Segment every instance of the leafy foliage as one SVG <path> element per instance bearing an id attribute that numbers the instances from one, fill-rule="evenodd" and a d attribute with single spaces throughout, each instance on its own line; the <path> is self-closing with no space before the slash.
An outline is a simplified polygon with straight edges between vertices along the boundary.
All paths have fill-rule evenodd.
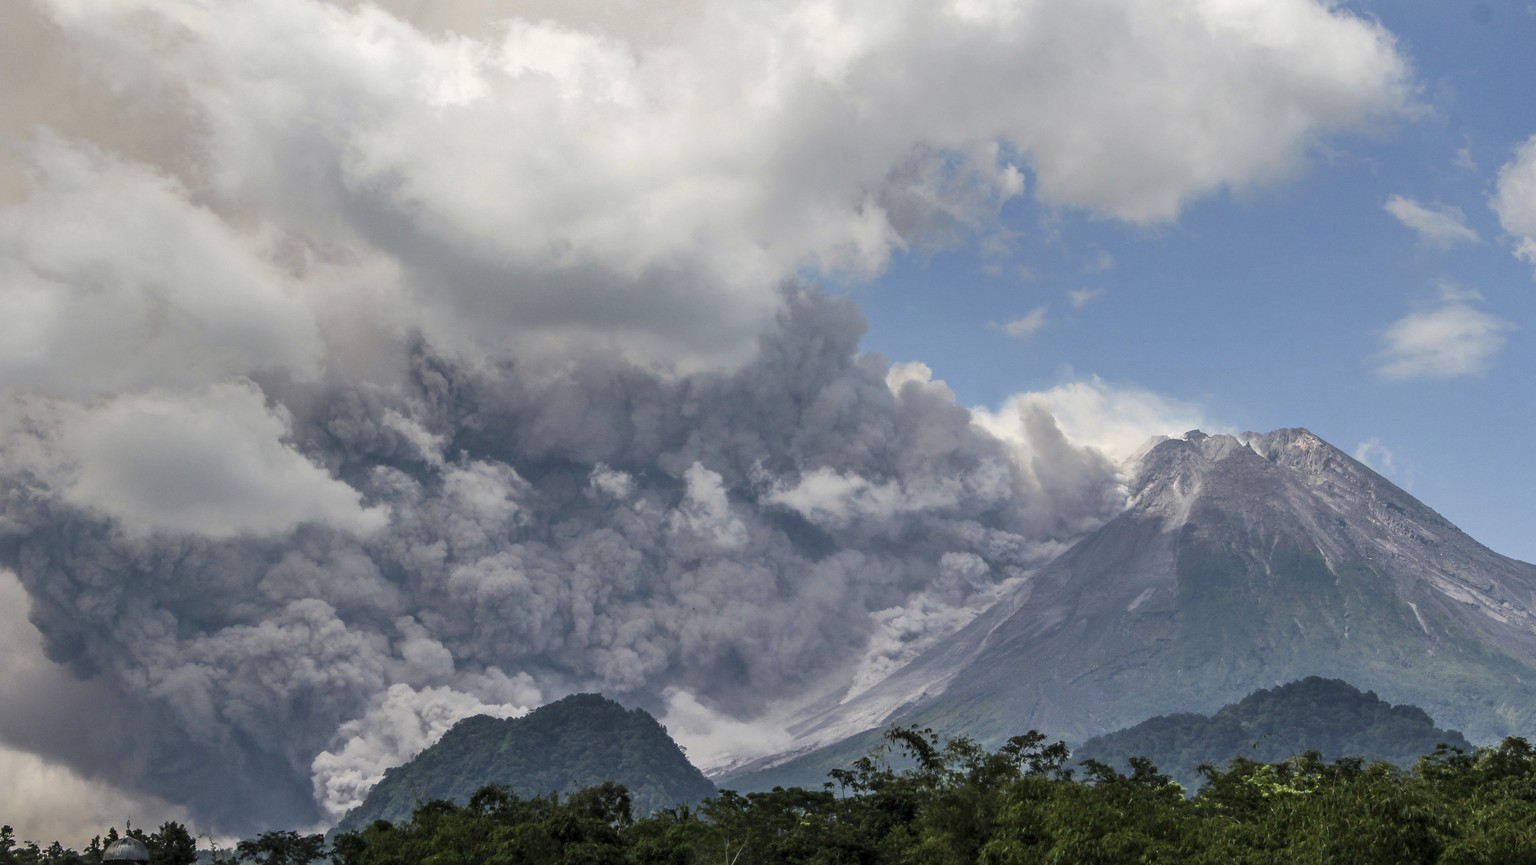
<path id="1" fill-rule="evenodd" d="M 100 865 L 104 851 L 114 842 L 124 837 L 133 837 L 143 842 L 149 848 L 152 865 L 193 865 L 198 859 L 196 841 L 182 824 L 168 820 L 151 834 L 129 826 L 121 833 L 114 827 L 110 828 L 105 836 L 95 836 L 83 852 L 64 847 L 58 840 L 43 848 L 32 842 L 18 843 L 11 825 L 0 826 L 0 865 Z"/>
<path id="2" fill-rule="evenodd" d="M 324 836 L 319 834 L 303 835 L 293 831 L 275 831 L 262 834 L 254 839 L 240 841 L 236 847 L 237 860 L 255 865 L 306 865 L 326 855 Z M 152 858 L 153 865 L 161 865 Z"/>
<path id="3" fill-rule="evenodd" d="M 1354 757 L 1329 760 L 1314 751 L 1267 763 L 1242 757 L 1201 768 L 1202 787 L 1193 798 L 1145 757 L 1130 759 L 1127 772 L 1090 758 L 1074 768 L 1067 747 L 1032 731 L 990 751 L 963 737 L 944 741 L 930 731 L 907 727 L 888 730 L 881 745 L 833 775 L 823 789 L 782 788 L 743 795 L 727 789 L 694 808 L 681 804 L 636 820 L 628 790 L 611 781 L 572 793 L 522 797 L 503 786 L 485 786 L 462 804 L 439 800 L 421 804 L 402 822 L 379 821 L 335 838 L 331 855 L 334 865 L 784 865 L 1056 865 L 1060 863 L 1193 863 L 1197 865 L 1473 865 L 1477 863 L 1536 864 L 1536 748 L 1518 737 L 1477 750 L 1440 746 L 1408 769 Z M 322 848 L 317 837 L 275 831 L 238 845 L 240 857 L 250 862 L 295 865 Z M 0 865 L 48 865 L 68 861 L 95 865 L 103 845 L 97 840 L 87 854 L 18 844 L 9 826 L 0 831 Z"/>
<path id="4" fill-rule="evenodd" d="M 466 806 L 432 802 L 400 826 L 382 822 L 336 840 L 337 865 L 413 865 L 418 862 L 627 863 L 634 865 L 786 865 L 790 863 L 848 863 L 852 865 L 1045 865 L 1049 863 L 1394 863 L 1536 863 L 1536 750 L 1520 738 L 1475 751 L 1441 746 L 1410 770 L 1357 758 L 1326 760 L 1316 751 L 1269 763 L 1242 758 L 1202 769 L 1203 787 L 1194 798 L 1146 758 L 1132 758 L 1126 773 L 1091 759 L 1075 770 L 1065 745 L 1031 732 L 991 752 L 964 738 L 942 741 L 929 730 L 898 728 L 888 731 L 883 744 L 845 769 L 835 770 L 824 790 L 781 789 L 744 795 L 725 790 L 695 810 L 683 806 L 631 821 L 622 789 L 611 785 L 571 796 L 522 799 L 500 787 L 483 790 Z"/>

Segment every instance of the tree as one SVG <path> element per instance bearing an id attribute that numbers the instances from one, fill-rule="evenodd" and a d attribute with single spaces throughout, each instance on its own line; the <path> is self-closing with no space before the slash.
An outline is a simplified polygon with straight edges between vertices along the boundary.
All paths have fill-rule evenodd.
<path id="1" fill-rule="evenodd" d="M 0 825 L 0 865 L 16 865 L 17 861 L 16 850 L 16 841 L 13 828 L 9 825 Z"/>
<path id="2" fill-rule="evenodd" d="M 157 831 L 149 836 L 145 843 L 149 849 L 153 865 L 194 865 L 197 860 L 197 849 L 196 842 L 183 824 L 173 821 L 167 821 L 161 825 Z"/>
<path id="3" fill-rule="evenodd" d="M 263 865 L 305 865 L 325 857 L 327 853 L 324 836 L 319 834 L 301 836 L 295 830 L 265 832 L 254 839 L 241 841 L 237 844 L 236 852 L 238 860 Z"/>

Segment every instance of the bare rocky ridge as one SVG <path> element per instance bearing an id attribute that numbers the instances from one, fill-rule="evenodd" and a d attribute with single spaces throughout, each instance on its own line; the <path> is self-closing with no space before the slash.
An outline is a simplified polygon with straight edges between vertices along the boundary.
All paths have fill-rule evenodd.
<path id="1" fill-rule="evenodd" d="M 1340 679 L 1392 701 L 1417 705 L 1479 743 L 1536 729 L 1536 566 L 1493 553 L 1389 481 L 1304 429 L 1234 436 L 1192 433 L 1150 444 L 1131 473 L 1131 506 L 1039 572 L 1011 596 L 874 688 L 805 722 L 797 732 L 808 742 L 826 744 L 893 723 L 912 723 L 991 742 L 1032 728 L 1076 742 L 1162 714 L 1212 711 L 1253 691 L 1314 675 Z M 812 779 L 820 759 L 813 754 L 759 764 L 757 771 L 778 763 L 777 781 L 796 780 L 795 766 Z"/>

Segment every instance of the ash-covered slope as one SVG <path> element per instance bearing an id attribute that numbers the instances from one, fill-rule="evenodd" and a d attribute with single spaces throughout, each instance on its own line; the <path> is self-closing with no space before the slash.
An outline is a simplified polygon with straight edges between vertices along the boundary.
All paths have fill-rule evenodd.
<path id="1" fill-rule="evenodd" d="M 1536 567 L 1491 552 L 1383 477 L 1303 429 L 1233 437 L 1193 433 L 1156 443 L 1144 452 L 1132 481 L 1131 507 L 1049 565 L 1013 595 L 876 687 L 806 723 L 799 732 L 811 740 L 843 739 L 850 719 L 919 724 L 991 741 L 1033 728 L 1077 742 L 1163 713 L 1212 711 L 1256 689 L 1315 675 L 1343 679 L 1395 702 L 1413 703 L 1479 742 L 1536 729 Z"/>

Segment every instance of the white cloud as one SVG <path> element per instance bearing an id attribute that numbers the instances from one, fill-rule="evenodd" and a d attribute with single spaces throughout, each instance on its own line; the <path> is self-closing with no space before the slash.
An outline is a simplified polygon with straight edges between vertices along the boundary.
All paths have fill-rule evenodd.
<path id="1" fill-rule="evenodd" d="M 776 280 L 806 267 L 826 273 L 872 274 L 898 248 L 982 231 L 1006 199 L 1024 193 L 1024 168 L 1033 170 L 1042 202 L 1137 222 L 1170 221 L 1191 198 L 1269 181 L 1294 169 L 1321 137 L 1395 115 L 1407 104 L 1407 70 L 1387 31 L 1318 0 L 1185 0 L 1172 8 L 1133 3 L 936 6 L 930 3 L 782 2 L 706 6 L 651 28 L 621 13 L 606 27 L 591 4 L 509 13 L 499 26 L 468 28 L 451 17 L 427 22 L 470 35 L 423 31 L 369 4 L 345 9 L 312 0 L 276 0 L 260 4 L 149 0 L 94 5 L 52 0 L 44 5 L 91 68 L 125 90 L 190 101 L 206 146 L 192 161 L 225 212 L 253 214 L 366 262 L 387 248 L 415 279 L 411 317 L 439 341 L 466 345 L 598 337 L 654 354 L 728 353 L 774 314 Z"/>
<path id="2" fill-rule="evenodd" d="M 1024 439 L 1023 417 L 1030 410 L 1043 409 L 1052 415 L 1061 431 L 1073 444 L 1095 448 L 1117 462 L 1128 457 L 1155 435 L 1176 435 L 1199 427 L 1211 433 L 1224 430 L 1214 425 L 1199 405 L 1137 387 L 1113 385 L 1094 376 L 1064 383 L 1044 391 L 1020 393 L 1008 398 L 995 410 L 980 408 L 972 409 L 974 421 L 1001 439 L 1018 442 Z"/>
<path id="3" fill-rule="evenodd" d="M 1088 304 L 1105 296 L 1106 290 L 1099 288 L 1090 289 L 1085 288 L 1070 291 L 1068 294 L 1069 301 L 1074 308 L 1080 309 L 1084 307 Z"/>
<path id="4" fill-rule="evenodd" d="M 1397 472 L 1397 464 L 1394 452 L 1389 448 L 1378 438 L 1372 437 L 1360 443 L 1356 448 L 1353 454 L 1354 458 L 1370 467 L 1381 474 L 1388 477 L 1394 477 Z"/>
<path id="5" fill-rule="evenodd" d="M 1385 346 L 1379 356 L 1378 373 L 1388 379 L 1447 378 L 1481 373 L 1488 368 L 1494 355 L 1505 343 L 1505 334 L 1514 328 L 1511 323 L 1459 301 L 1452 301 L 1432 310 L 1410 314 L 1390 325 L 1384 335 Z"/>
<path id="6" fill-rule="evenodd" d="M 629 498 L 634 492 L 636 488 L 634 477 L 628 472 L 614 470 L 604 464 L 598 464 L 589 475 L 588 484 L 593 491 L 609 498 L 622 501 Z"/>
<path id="7" fill-rule="evenodd" d="M 1457 207 L 1440 204 L 1427 207 L 1413 200 L 1400 195 L 1393 195 L 1385 202 L 1384 209 L 1401 223 L 1416 232 L 1422 242 L 1430 246 L 1444 248 L 1460 243 L 1476 243 L 1481 241 L 1479 235 L 1466 224 L 1464 213 Z"/>
<path id="8" fill-rule="evenodd" d="M 289 279 L 261 256 L 250 237 L 242 237 L 210 210 L 188 202 L 188 191 L 171 178 L 88 147 L 77 147 L 46 135 L 32 145 L 34 195 L 0 212 L 0 321 L 5 322 L 5 338 L 0 340 L 0 376 L 10 388 L 73 396 L 110 393 L 134 387 L 211 383 L 229 375 L 261 370 L 281 370 L 308 378 L 318 373 L 322 348 L 314 312 L 296 296 Z"/>
<path id="9" fill-rule="evenodd" d="M 1032 335 L 1037 332 L 1046 324 L 1049 304 L 1043 304 L 1036 307 L 1023 317 L 1001 324 L 992 325 L 1013 339 L 1022 339 Z"/>
<path id="10" fill-rule="evenodd" d="M 1495 194 L 1490 203 L 1499 218 L 1504 231 L 1514 238 L 1516 255 L 1536 266 L 1536 136 L 1532 136 L 1517 149 L 1515 156 L 1500 169 Z"/>
<path id="11" fill-rule="evenodd" d="M 387 519 L 384 509 L 362 507 L 359 494 L 283 442 L 289 428 L 286 416 L 267 407 L 262 393 L 250 385 L 221 384 L 190 394 L 159 392 L 119 397 L 72 417 L 63 435 L 73 470 L 64 494 L 71 503 L 104 512 L 133 534 L 164 531 L 216 538 L 286 532 L 302 522 L 322 522 L 350 531 L 366 532 L 381 527 Z"/>

